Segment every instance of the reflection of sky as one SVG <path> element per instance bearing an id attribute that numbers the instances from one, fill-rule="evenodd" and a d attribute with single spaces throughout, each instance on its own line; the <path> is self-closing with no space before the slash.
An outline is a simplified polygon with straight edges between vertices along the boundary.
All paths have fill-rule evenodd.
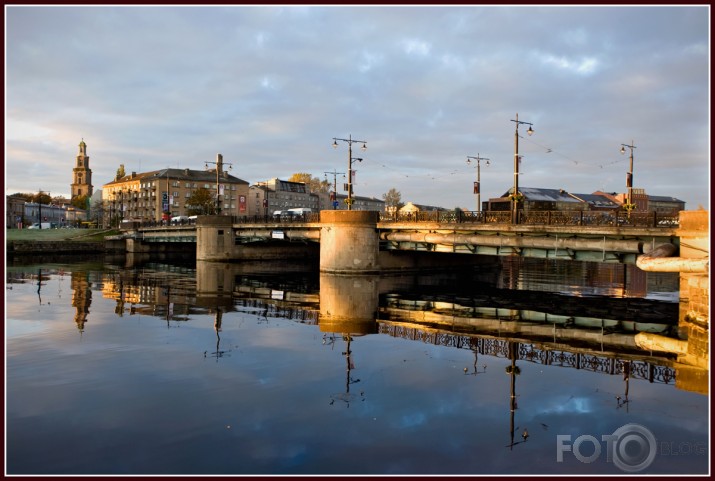
<path id="1" fill-rule="evenodd" d="M 339 336 L 334 345 L 324 345 L 318 327 L 281 319 L 259 324 L 260 317 L 242 312 L 225 312 L 220 337 L 221 358 L 212 357 L 217 342 L 213 314 L 193 315 L 188 322 L 168 322 L 156 316 L 114 314 L 115 301 L 94 295 L 83 334 L 76 327 L 69 288 L 49 305 L 37 306 L 36 285 L 7 291 L 7 419 L 8 469 L 68 473 L 212 473 L 297 474 L 364 473 L 383 474 L 592 473 L 620 474 L 603 460 L 588 466 L 569 459 L 557 465 L 555 447 L 557 434 L 602 436 L 631 421 L 649 427 L 659 440 L 707 441 L 708 397 L 665 386 L 631 379 L 628 410 L 617 407 L 616 397 L 625 393 L 623 377 L 517 361 L 522 373 L 515 378 L 518 409 L 514 412 L 515 442 L 522 441 L 521 432 L 528 428 L 530 437 L 510 450 L 510 377 L 505 371 L 509 360 L 480 355 L 477 361 L 479 373 L 473 376 L 474 352 L 381 335 L 356 336 L 351 344 L 354 381 L 346 394 L 346 343 Z M 704 456 L 658 457 L 653 466 L 656 473 L 703 471 L 708 467 Z M 57 292 L 56 278 L 48 281 L 46 292 Z"/>

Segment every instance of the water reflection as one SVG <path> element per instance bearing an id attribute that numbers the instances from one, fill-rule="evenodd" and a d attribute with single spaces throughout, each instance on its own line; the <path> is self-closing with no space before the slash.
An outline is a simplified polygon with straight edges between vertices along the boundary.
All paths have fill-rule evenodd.
<path id="1" fill-rule="evenodd" d="M 628 421 L 650 426 L 660 439 L 706 440 L 707 397 L 674 389 L 682 369 L 675 354 L 639 350 L 632 337 L 642 331 L 678 336 L 678 310 L 668 289 L 671 280 L 625 275 L 622 269 L 569 268 L 567 277 L 546 272 L 541 280 L 528 266 L 505 263 L 505 270 L 489 267 L 471 272 L 449 272 L 395 276 L 336 276 L 267 264 L 252 266 L 215 263 L 190 265 L 134 261 L 134 265 L 110 265 L 89 269 L 72 266 L 14 267 L 8 270 L 8 439 L 11 472 L 102 473 L 322 474 L 326 473 L 411 474 L 552 473 L 619 473 L 604 459 L 591 465 L 555 463 L 554 443 L 557 434 L 609 434 Z M 80 462 L 55 460 L 48 446 L 62 446 L 92 435 L 106 439 Z M 691 456 L 659 459 L 652 473 L 700 472 L 707 463 Z M 73 298 L 42 304 L 60 284 L 69 272 Z M 41 287 L 42 321 L 24 309 L 27 298 L 36 306 Z M 642 297 L 632 297 L 631 281 L 648 290 Z M 137 449 L 149 447 L 159 455 L 150 460 Z M 26 335 L 39 322 L 44 335 Z M 75 345 L 77 328 L 85 335 L 81 346 Z M 126 468 L 117 468 L 116 457 L 126 460 Z M 73 338 L 64 335 L 63 327 L 72 327 Z M 74 362 L 79 353 L 86 362 Z"/>

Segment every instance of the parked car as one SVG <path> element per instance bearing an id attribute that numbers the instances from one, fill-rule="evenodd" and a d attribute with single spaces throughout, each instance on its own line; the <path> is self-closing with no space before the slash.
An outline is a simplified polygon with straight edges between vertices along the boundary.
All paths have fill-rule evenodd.
<path id="1" fill-rule="evenodd" d="M 28 229 L 46 229 L 57 228 L 57 224 L 55 223 L 45 222 L 40 223 L 33 223 L 30 227 L 29 225 Z"/>

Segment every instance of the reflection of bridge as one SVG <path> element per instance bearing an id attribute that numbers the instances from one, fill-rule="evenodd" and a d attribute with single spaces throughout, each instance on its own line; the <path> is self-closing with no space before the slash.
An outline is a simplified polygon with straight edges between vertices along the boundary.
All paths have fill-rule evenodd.
<path id="1" fill-rule="evenodd" d="M 659 245 L 679 242 L 676 232 L 677 219 L 658 217 L 654 214 L 627 217 L 601 212 L 548 212 L 524 213 L 520 224 L 514 225 L 502 221 L 498 213 L 463 213 L 446 212 L 421 213 L 413 217 L 391 217 L 368 211 L 323 211 L 319 214 L 289 221 L 264 218 L 213 216 L 200 216 L 195 225 L 151 226 L 134 225 L 114 240 L 124 240 L 128 252 L 146 252 L 160 244 L 196 242 L 197 258 L 201 260 L 230 260 L 246 258 L 248 250 L 259 245 L 270 246 L 273 257 L 289 251 L 288 244 L 320 244 L 321 271 L 379 271 L 392 268 L 404 268 L 404 256 L 400 259 L 389 253 L 397 251 L 416 251 L 440 253 L 502 255 L 605 262 L 635 263 L 637 256 L 649 252 Z"/>
<path id="2" fill-rule="evenodd" d="M 454 333 L 418 327 L 412 327 L 389 321 L 379 321 L 378 333 L 410 340 L 419 341 L 434 345 L 472 350 L 476 353 L 493 357 L 510 358 L 508 345 L 517 341 L 518 347 L 516 359 L 538 364 L 558 366 L 612 375 L 624 373 L 624 364 L 630 364 L 630 376 L 651 382 L 669 384 L 675 382 L 675 369 L 667 365 L 672 363 L 667 357 L 661 358 L 651 357 L 652 361 L 647 361 L 638 356 L 623 354 L 600 354 L 590 351 L 575 349 L 565 349 L 561 343 L 552 345 L 537 343 L 524 343 L 514 339 L 506 338 L 500 339 Z"/>

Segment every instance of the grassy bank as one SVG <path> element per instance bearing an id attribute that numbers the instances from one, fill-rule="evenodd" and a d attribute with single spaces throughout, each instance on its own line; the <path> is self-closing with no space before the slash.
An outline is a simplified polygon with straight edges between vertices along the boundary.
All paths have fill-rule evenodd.
<path id="1" fill-rule="evenodd" d="M 6 241 L 31 241 L 35 242 L 50 241 L 61 241 L 65 240 L 79 242 L 94 242 L 103 241 L 105 236 L 118 234 L 119 230 L 93 229 L 10 229 L 6 231 Z"/>

